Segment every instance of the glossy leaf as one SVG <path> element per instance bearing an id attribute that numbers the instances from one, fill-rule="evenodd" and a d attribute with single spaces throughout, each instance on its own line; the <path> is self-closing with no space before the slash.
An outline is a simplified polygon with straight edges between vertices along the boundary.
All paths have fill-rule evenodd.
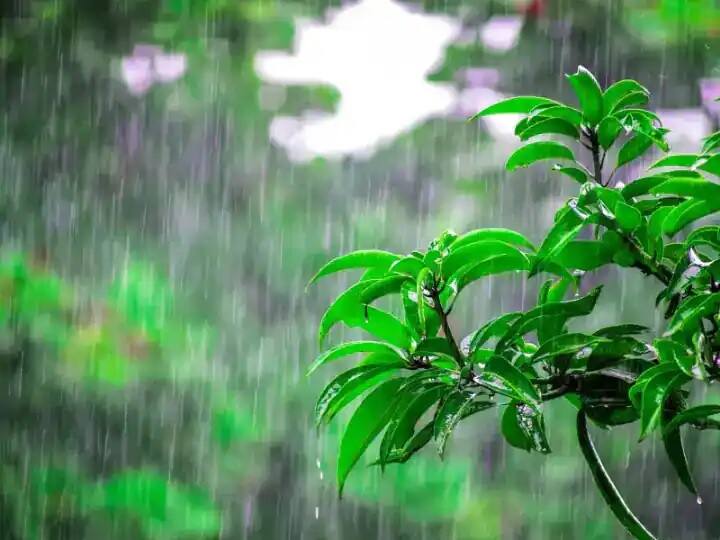
<path id="1" fill-rule="evenodd" d="M 504 242 L 496 240 L 483 240 L 468 244 L 463 245 L 458 249 L 452 251 L 444 260 L 442 264 L 442 274 L 447 278 L 451 276 L 462 267 L 470 264 L 474 265 L 486 260 L 502 255 L 518 256 L 527 259 L 527 257 L 517 248 Z"/>
<path id="2" fill-rule="evenodd" d="M 696 178 L 689 177 L 685 178 L 671 178 L 651 189 L 651 193 L 656 194 L 670 194 L 717 202 L 720 198 L 720 184 L 715 183 L 702 178 Z"/>
<path id="3" fill-rule="evenodd" d="M 696 162 L 700 156 L 696 154 L 677 154 L 673 155 L 667 155 L 657 161 L 650 166 L 651 169 L 665 167 L 692 167 Z"/>
<path id="4" fill-rule="evenodd" d="M 538 251 L 535 261 L 530 273 L 531 276 L 547 267 L 546 263 L 551 261 L 577 236 L 581 229 L 585 226 L 586 220 L 580 217 L 574 212 L 568 211 L 563 214 L 554 224 L 546 236 Z"/>
<path id="5" fill-rule="evenodd" d="M 662 436 L 664 447 L 669 459 L 680 479 L 690 492 L 697 496 L 698 492 L 690 470 L 681 435 L 678 429 L 668 430 L 663 427 L 663 431 Z M 672 417 L 667 413 L 663 415 L 663 426 L 667 425 L 667 421 Z"/>
<path id="6" fill-rule="evenodd" d="M 647 89 L 634 80 L 626 79 L 615 82 L 607 88 L 603 94 L 604 111 L 609 112 L 616 108 L 616 105 L 626 96 L 630 94 L 639 92 L 649 95 L 649 93 Z"/>
<path id="7" fill-rule="evenodd" d="M 403 275 L 392 275 L 374 281 L 362 290 L 359 295 L 359 301 L 363 304 L 369 304 L 382 297 L 395 293 L 399 293 L 401 290 L 402 284 L 411 279 L 407 276 Z"/>
<path id="8" fill-rule="evenodd" d="M 708 417 L 720 414 L 720 405 L 710 404 L 705 405 L 701 405 L 687 409 L 675 415 L 664 427 L 664 432 L 667 433 L 679 429 L 683 424 L 700 422 L 707 419 Z"/>
<path id="9" fill-rule="evenodd" d="M 555 164 L 552 168 L 552 170 L 558 172 L 567 176 L 571 178 L 575 181 L 582 185 L 588 181 L 588 173 L 582 169 L 578 167 L 566 166 Z"/>
<path id="10" fill-rule="evenodd" d="M 484 325 L 473 334 L 469 348 L 471 352 L 485 344 L 489 340 L 496 337 L 500 337 L 505 334 L 515 321 L 523 315 L 520 311 L 513 313 L 508 313 L 490 321 Z"/>
<path id="11" fill-rule="evenodd" d="M 582 113 L 577 109 L 563 105 L 553 105 L 551 106 L 545 107 L 535 113 L 535 110 L 530 114 L 536 114 L 543 118 L 551 118 L 564 120 L 574 126 L 580 127 L 582 120 Z"/>
<path id="12" fill-rule="evenodd" d="M 312 284 L 320 278 L 343 270 L 369 268 L 388 268 L 394 262 L 400 258 L 400 256 L 392 253 L 380 250 L 360 250 L 340 256 L 328 262 L 313 276 L 308 285 Z"/>
<path id="13" fill-rule="evenodd" d="M 641 407 L 641 429 L 640 440 L 644 438 L 658 426 L 665 402 L 670 393 L 678 387 L 689 380 L 687 376 L 677 371 L 669 371 L 656 374 L 648 380 L 642 392 Z"/>
<path id="14" fill-rule="evenodd" d="M 537 390 L 527 377 L 518 369 L 501 356 L 495 354 L 486 364 L 481 375 L 481 380 L 494 384 L 500 381 L 500 387 L 508 389 L 518 401 L 522 401 L 539 411 L 541 400 Z"/>
<path id="15" fill-rule="evenodd" d="M 690 199 L 674 207 L 668 214 L 663 222 L 663 232 L 670 236 L 675 234 L 691 223 L 716 212 L 720 209 L 720 201 L 709 202 L 704 200 L 700 200 Z"/>
<path id="16" fill-rule="evenodd" d="M 331 421 L 336 414 L 366 390 L 377 383 L 393 375 L 395 371 L 403 366 L 404 362 L 398 362 L 381 365 L 370 365 L 353 368 L 340 374 L 324 388 L 317 402 L 315 408 L 315 420 L 317 425 Z"/>
<path id="17" fill-rule="evenodd" d="M 523 234 L 509 229 L 497 228 L 484 228 L 470 231 L 458 237 L 448 249 L 452 253 L 463 247 L 482 241 L 498 241 L 518 247 L 523 247 L 535 252 L 535 247 Z"/>
<path id="18" fill-rule="evenodd" d="M 337 467 L 338 492 L 342 495 L 343 488 L 348 475 L 367 448 L 387 424 L 397 406 L 397 393 L 403 383 L 403 379 L 398 378 L 384 382 L 369 394 L 357 408 L 350 420 L 341 439 Z"/>
<path id="19" fill-rule="evenodd" d="M 580 316 L 588 315 L 594 308 L 602 287 L 597 287 L 588 294 L 580 298 L 562 302 L 558 302 L 548 303 L 534 308 L 528 311 L 519 317 L 502 337 L 496 346 L 496 351 L 501 351 L 518 336 L 521 336 L 536 329 L 542 319 L 549 316 L 559 316 L 567 319 Z"/>
<path id="20" fill-rule="evenodd" d="M 555 160 L 562 159 L 574 161 L 574 156 L 571 150 L 563 144 L 552 141 L 540 141 L 527 144 L 517 149 L 508 159 L 506 163 L 506 169 L 511 171 L 520 168 L 527 167 L 539 161 L 546 160 Z"/>
<path id="21" fill-rule="evenodd" d="M 444 457 L 445 450 L 448 439 L 450 435 L 462 417 L 464 411 L 474 400 L 479 393 L 466 390 L 456 390 L 448 395 L 439 407 L 434 420 L 434 437 L 440 457 Z"/>
<path id="22" fill-rule="evenodd" d="M 606 116 L 600 123 L 597 130 L 598 140 L 602 148 L 606 150 L 612 146 L 623 129 L 621 122 L 613 116 Z"/>
<path id="23" fill-rule="evenodd" d="M 548 118 L 532 124 L 520 133 L 519 137 L 521 141 L 526 141 L 535 136 L 552 134 L 569 136 L 575 139 L 579 139 L 579 131 L 574 125 L 567 121 L 557 118 Z"/>
<path id="24" fill-rule="evenodd" d="M 447 386 L 435 384 L 431 386 L 422 385 L 414 392 L 408 393 L 406 398 L 407 404 L 403 408 L 402 404 L 397 408 L 395 416 L 390 422 L 382 440 L 380 448 L 379 461 L 382 467 L 387 462 L 390 456 L 403 450 L 416 433 L 415 428 L 418 421 L 441 397 L 447 390 Z"/>
<path id="25" fill-rule="evenodd" d="M 577 72 L 571 75 L 566 75 L 577 97 L 585 119 L 592 125 L 598 124 L 603 117 L 604 108 L 603 99 L 603 94 L 599 84 L 592 73 L 582 66 L 579 66 Z"/>
<path id="26" fill-rule="evenodd" d="M 717 176 L 720 176 L 720 155 L 715 154 L 708 157 L 704 157 L 699 160 L 695 165 L 697 168 L 710 173 Z"/>
<path id="27" fill-rule="evenodd" d="M 639 210 L 632 206 L 622 202 L 618 202 L 615 206 L 614 211 L 617 222 L 621 229 L 627 232 L 634 232 L 642 223 L 642 216 Z"/>
<path id="28" fill-rule="evenodd" d="M 595 448 L 588 431 L 586 414 L 581 409 L 577 416 L 577 426 L 578 442 L 598 488 L 612 512 L 628 531 L 632 535 L 639 540 L 656 540 L 654 536 L 646 529 L 629 508 L 609 476 Z"/>
<path id="29" fill-rule="evenodd" d="M 518 96 L 506 99 L 489 106 L 474 115 L 471 120 L 481 117 L 499 114 L 529 114 L 533 109 L 539 105 L 546 104 L 561 105 L 555 101 L 547 98 L 535 96 Z"/>
<path id="30" fill-rule="evenodd" d="M 651 147 L 653 142 L 651 138 L 643 134 L 637 134 L 623 144 L 618 153 L 616 168 L 619 168 L 640 157 Z"/>
<path id="31" fill-rule="evenodd" d="M 604 265 L 612 262 L 613 254 L 613 248 L 603 241 L 591 240 L 573 240 L 566 245 L 554 259 L 554 261 L 563 266 L 570 269 L 577 269 L 585 271 L 592 271 Z"/>
<path id="32" fill-rule="evenodd" d="M 390 345 L 381 342 L 371 341 L 358 341 L 354 342 L 349 342 L 338 345 L 319 355 L 307 371 L 307 375 L 311 374 L 318 368 L 327 363 L 347 356 L 359 353 L 385 353 L 392 356 L 396 356 L 400 361 L 402 358 L 398 350 Z"/>

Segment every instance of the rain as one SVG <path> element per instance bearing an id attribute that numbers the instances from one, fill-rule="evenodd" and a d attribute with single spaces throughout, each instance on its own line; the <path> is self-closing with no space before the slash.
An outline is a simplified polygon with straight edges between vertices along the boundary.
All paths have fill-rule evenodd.
<path id="1" fill-rule="evenodd" d="M 0 4 L 0 209 L 0 540 L 360 540 L 629 539 L 599 493 L 578 446 L 573 406 L 560 399 L 544 406 L 548 454 L 515 449 L 502 439 L 499 410 L 480 411 L 454 429 L 442 461 L 431 443 L 405 463 L 374 467 L 374 454 L 363 455 L 338 497 L 338 449 L 353 406 L 317 429 L 315 405 L 325 385 L 353 363 L 347 358 L 306 374 L 316 357 L 331 346 L 364 336 L 359 329 L 337 324 L 320 345 L 317 330 L 326 308 L 361 275 L 341 272 L 309 285 L 310 278 L 330 259 L 353 250 L 384 250 L 404 254 L 423 249 L 444 231 L 499 227 L 517 230 L 539 245 L 565 200 L 576 195 L 579 185 L 541 165 L 506 172 L 506 158 L 519 147 L 515 114 L 470 119 L 476 112 L 506 97 L 534 94 L 578 105 L 565 76 L 583 64 L 603 86 L 630 77 L 651 90 L 649 106 L 671 131 L 667 139 L 674 153 L 694 153 L 720 124 L 720 4 L 714 0 L 16 0 Z M 599 453 L 630 508 L 661 539 L 720 538 L 720 472 L 716 466 L 718 431 L 688 430 L 684 446 L 702 499 L 686 492 L 666 456 L 659 436 L 639 441 L 636 424 L 592 432 Z M 596 309 L 573 329 L 635 323 L 660 331 L 666 323 L 654 302 L 662 287 L 637 270 L 606 265 L 584 278 L 584 291 L 605 284 Z M 460 294 L 449 318 L 464 354 L 474 331 L 493 317 L 534 307 L 543 278 L 510 273 L 479 279 Z M 628 184 L 660 155 L 654 150 L 613 176 L 613 187 Z M 523 404 L 516 414 L 529 425 L 543 420 Z M 716 388 L 706 386 L 703 400 L 720 403 Z"/>

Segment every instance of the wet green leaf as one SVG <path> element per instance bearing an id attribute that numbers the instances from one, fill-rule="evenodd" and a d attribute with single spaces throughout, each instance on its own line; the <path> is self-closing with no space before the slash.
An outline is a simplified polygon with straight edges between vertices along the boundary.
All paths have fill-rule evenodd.
<path id="1" fill-rule="evenodd" d="M 651 169 L 665 167 L 692 167 L 700 157 L 698 154 L 676 154 L 674 155 L 667 155 L 657 161 L 650 166 Z"/>
<path id="2" fill-rule="evenodd" d="M 563 144 L 552 141 L 541 141 L 528 144 L 517 149 L 508 159 L 506 163 L 506 169 L 511 171 L 520 168 L 527 167 L 541 160 L 553 160 L 564 159 L 574 161 L 575 159 L 571 150 Z"/>
<path id="3" fill-rule="evenodd" d="M 587 426 L 586 412 L 580 410 L 577 416 L 577 431 L 579 444 L 597 486 L 610 509 L 631 535 L 640 540 L 656 540 L 654 536 L 646 529 L 628 507 L 606 471 L 590 437 Z"/>
<path id="4" fill-rule="evenodd" d="M 566 75 L 579 101 L 585 120 L 593 126 L 598 124 L 603 117 L 604 110 L 603 99 L 603 94 L 599 84 L 592 73 L 582 66 L 579 66 L 577 72 L 571 75 Z"/>
<path id="5" fill-rule="evenodd" d="M 558 172 L 567 176 L 579 183 L 582 184 L 586 183 L 588 180 L 588 173 L 582 169 L 578 167 L 567 166 L 563 166 L 559 164 L 555 164 L 552 168 L 552 170 Z"/>
<path id="6" fill-rule="evenodd" d="M 518 232 L 509 229 L 497 228 L 484 228 L 470 231 L 462 235 L 449 247 L 449 251 L 452 253 L 465 246 L 483 241 L 498 241 L 518 247 L 523 247 L 535 252 L 535 247 L 525 236 Z"/>
<path id="7" fill-rule="evenodd" d="M 501 356 L 495 354 L 486 364 L 480 377 L 485 383 L 490 383 L 494 386 L 507 390 L 512 394 L 514 398 L 527 404 L 536 410 L 540 409 L 541 398 L 536 388 L 524 374 L 518 369 Z"/>
<path id="8" fill-rule="evenodd" d="M 311 279 L 307 285 L 310 285 L 319 279 L 330 274 L 345 270 L 353 269 L 382 268 L 386 269 L 394 262 L 401 258 L 400 256 L 392 253 L 380 250 L 361 250 L 343 255 L 331 260 L 322 267 L 318 271 Z"/>
<path id="9" fill-rule="evenodd" d="M 619 150 L 616 165 L 616 169 L 621 167 L 640 157 L 651 147 L 653 142 L 651 138 L 643 134 L 635 134 L 632 138 L 625 142 Z"/>
<path id="10" fill-rule="evenodd" d="M 682 425 L 689 423 L 693 423 L 705 420 L 709 417 L 720 413 L 720 405 L 709 404 L 705 405 L 701 405 L 687 409 L 678 413 L 665 425 L 663 429 L 666 434 L 674 430 L 678 430 Z"/>
<path id="11" fill-rule="evenodd" d="M 690 492 L 697 496 L 698 492 L 693 479 L 686 456 L 680 431 L 676 429 L 670 430 L 666 430 L 667 423 L 673 416 L 666 412 L 663 416 L 663 429 L 662 436 L 664 447 L 669 459 L 680 479 Z"/>
<path id="12" fill-rule="evenodd" d="M 480 117 L 498 114 L 527 114 L 539 105 L 544 104 L 561 105 L 557 102 L 548 98 L 533 96 L 518 96 L 509 98 L 496 103 L 482 110 L 473 116 L 471 121 Z"/>
<path id="13" fill-rule="evenodd" d="M 341 439 L 337 467 L 338 490 L 340 497 L 348 475 L 367 448 L 387 424 L 398 405 L 397 394 L 403 383 L 403 379 L 398 378 L 386 381 L 371 392 L 357 408 L 350 420 Z"/>
<path id="14" fill-rule="evenodd" d="M 520 133 L 519 137 L 521 141 L 526 141 L 535 136 L 551 134 L 563 135 L 571 137 L 575 139 L 579 139 L 579 130 L 572 124 L 565 120 L 557 118 L 547 118 L 532 124 Z"/>
<path id="15" fill-rule="evenodd" d="M 478 393 L 466 390 L 456 390 L 448 395 L 439 407 L 434 420 L 434 429 L 433 434 L 438 450 L 440 457 L 444 457 L 445 450 L 448 439 L 450 435 L 462 417 L 464 411 L 477 397 Z"/>
<path id="16" fill-rule="evenodd" d="M 632 206 L 622 202 L 618 202 L 615 206 L 614 211 L 617 222 L 621 229 L 627 232 L 632 232 L 639 228 L 642 223 L 642 216 L 639 210 Z"/>
<path id="17" fill-rule="evenodd" d="M 649 95 L 649 91 L 635 80 L 625 79 L 614 83 L 607 88 L 603 94 L 604 111 L 609 112 L 617 108 L 618 103 L 624 98 L 630 94 L 637 93 L 637 92 Z"/>
<path id="18" fill-rule="evenodd" d="M 400 351 L 394 347 L 385 343 L 374 341 L 356 341 L 345 343 L 335 346 L 316 357 L 314 361 L 307 371 L 308 376 L 321 366 L 329 362 L 351 355 L 359 353 L 385 353 L 391 356 L 395 356 L 398 360 L 402 360 Z"/>
<path id="19" fill-rule="evenodd" d="M 340 374 L 324 388 L 317 401 L 315 408 L 315 420 L 317 425 L 330 422 L 338 412 L 372 386 L 394 375 L 397 369 L 404 367 L 402 362 L 379 365 L 367 365 L 355 367 Z"/>

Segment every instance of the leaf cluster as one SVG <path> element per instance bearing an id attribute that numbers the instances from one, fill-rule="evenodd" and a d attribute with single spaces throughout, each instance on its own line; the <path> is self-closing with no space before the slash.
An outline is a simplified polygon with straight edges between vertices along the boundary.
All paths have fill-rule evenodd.
<path id="1" fill-rule="evenodd" d="M 550 453 L 544 418 L 545 403 L 561 397 L 576 406 L 578 442 L 601 494 L 620 521 L 635 538 L 654 538 L 629 509 L 605 469 L 589 435 L 588 420 L 604 429 L 637 421 L 640 440 L 658 433 L 681 481 L 694 496 L 698 494 L 683 447 L 681 427 L 716 428 L 719 405 L 688 405 L 694 387 L 720 377 L 720 225 L 692 226 L 720 211 L 720 132 L 707 137 L 699 154 L 667 155 L 652 163 L 643 175 L 626 184 L 612 182 L 616 171 L 647 156 L 652 148 L 667 154 L 666 129 L 648 106 L 649 91 L 635 80 L 621 80 L 604 89 L 585 67 L 566 77 L 577 98 L 577 107 L 535 95 L 510 98 L 482 110 L 474 118 L 497 114 L 522 114 L 514 132 L 524 144 L 507 158 L 508 171 L 551 161 L 552 170 L 577 182 L 579 191 L 556 212 L 553 224 L 538 247 L 517 231 L 494 228 L 476 229 L 461 235 L 446 230 L 423 250 L 404 255 L 378 250 L 355 251 L 327 262 L 310 281 L 344 270 L 363 269 L 363 275 L 331 304 L 320 322 L 320 342 L 338 322 L 366 331 L 373 339 L 341 343 L 319 355 L 308 371 L 359 354 L 362 360 L 333 379 L 320 394 L 314 413 L 319 426 L 332 420 L 342 409 L 359 400 L 340 442 L 337 476 L 340 493 L 351 470 L 376 439 L 380 439 L 376 466 L 403 463 L 432 441 L 442 457 L 454 429 L 469 417 L 492 408 L 500 409 L 500 427 L 507 444 L 528 451 Z M 655 303 L 667 321 L 661 334 L 653 337 L 648 328 L 633 324 L 620 324 L 587 332 L 571 332 L 568 321 L 593 313 L 602 287 L 583 292 L 582 276 L 608 264 L 635 269 L 663 284 Z M 506 313 L 486 322 L 458 342 L 448 319 L 457 298 L 468 285 L 484 277 L 507 273 L 545 276 L 534 307 L 526 311 Z M 399 298 L 403 316 L 376 307 L 383 297 Z"/>

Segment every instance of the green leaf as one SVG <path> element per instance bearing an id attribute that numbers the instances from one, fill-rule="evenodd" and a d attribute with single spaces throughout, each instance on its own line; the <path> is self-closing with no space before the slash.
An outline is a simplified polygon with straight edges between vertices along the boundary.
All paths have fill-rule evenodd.
<path id="1" fill-rule="evenodd" d="M 667 432 L 663 426 L 663 430 L 662 437 L 664 446 L 669 459 L 680 479 L 690 492 L 697 496 L 698 492 L 690 471 L 680 432 L 675 429 Z M 663 415 L 663 425 L 664 427 L 671 417 L 668 413 Z"/>
<path id="2" fill-rule="evenodd" d="M 517 248 L 504 242 L 496 240 L 482 240 L 470 244 L 464 245 L 458 249 L 452 251 L 444 260 L 442 264 L 442 275 L 447 278 L 451 277 L 457 270 L 469 264 L 476 265 L 490 259 L 503 255 L 508 255 L 524 258 L 527 262 L 527 266 L 529 266 L 529 261 L 526 255 Z"/>
<path id="3" fill-rule="evenodd" d="M 567 166 L 567 167 L 557 164 L 552 167 L 552 170 L 558 172 L 567 176 L 579 183 L 582 184 L 586 183 L 588 180 L 588 173 L 582 169 L 578 167 Z"/>
<path id="4" fill-rule="evenodd" d="M 424 263 L 416 257 L 408 256 L 394 262 L 389 268 L 388 272 L 393 273 L 402 274 L 415 279 L 417 276 L 425 267 Z"/>
<path id="5" fill-rule="evenodd" d="M 689 423 L 694 423 L 705 420 L 709 417 L 720 413 L 720 405 L 715 405 L 710 404 L 706 405 L 701 405 L 687 409 L 675 415 L 663 428 L 665 434 L 679 429 L 683 425 Z"/>
<path id="6" fill-rule="evenodd" d="M 323 316 L 320 322 L 318 336 L 320 344 L 335 324 L 342 322 L 351 327 L 359 327 L 379 338 L 403 349 L 409 349 L 413 342 L 410 330 L 394 316 L 371 306 L 364 306 L 360 300 L 360 294 L 369 286 L 373 284 L 376 280 L 357 283 L 344 292 L 332 303 Z"/>
<path id="7" fill-rule="evenodd" d="M 640 540 L 656 540 L 654 536 L 649 532 L 631 511 L 628 507 L 606 471 L 589 435 L 585 411 L 579 410 L 577 417 L 577 426 L 578 442 L 598 488 L 613 513 L 631 535 Z"/>
<path id="8" fill-rule="evenodd" d="M 502 351 L 508 345 L 518 337 L 535 330 L 543 319 L 550 316 L 558 316 L 567 319 L 590 314 L 594 308 L 602 288 L 601 286 L 594 289 L 585 296 L 568 301 L 547 303 L 529 310 L 518 318 L 507 331 L 498 342 L 496 346 L 496 351 Z"/>
<path id="9" fill-rule="evenodd" d="M 448 248 L 451 253 L 463 247 L 477 242 L 494 240 L 506 243 L 514 246 L 527 248 L 532 251 L 536 250 L 535 246 L 521 233 L 509 229 L 497 228 L 485 228 L 470 231 L 462 235 Z"/>
<path id="10" fill-rule="evenodd" d="M 530 261 L 526 255 L 520 252 L 513 253 L 515 254 L 500 255 L 486 259 L 476 264 L 469 264 L 462 267 L 448 279 L 449 286 L 455 286 L 459 291 L 472 282 L 482 277 L 490 275 L 495 275 L 507 272 L 529 271 L 530 267 Z"/>
<path id="11" fill-rule="evenodd" d="M 718 305 L 720 305 L 720 293 L 708 293 L 690 297 L 679 305 L 675 314 L 668 325 L 667 334 L 669 335 L 684 331 L 687 329 L 695 330 L 703 317 L 706 317 L 717 313 Z"/>
<path id="12" fill-rule="evenodd" d="M 540 117 L 543 118 L 552 118 L 564 120 L 574 126 L 580 127 L 582 120 L 582 113 L 577 109 L 563 105 L 556 105 L 552 106 L 544 107 L 536 112 L 534 109 L 531 114 L 530 118 Z"/>
<path id="13" fill-rule="evenodd" d="M 512 325 L 522 314 L 521 312 L 516 312 L 512 313 L 508 313 L 490 321 L 477 330 L 473 335 L 470 345 L 470 352 L 472 352 L 486 343 L 486 342 L 494 337 L 500 337 L 505 334 Z"/>
<path id="14" fill-rule="evenodd" d="M 554 259 L 555 262 L 569 269 L 577 269 L 585 271 L 592 271 L 604 265 L 612 262 L 613 254 L 613 249 L 606 242 L 594 240 L 573 240 L 566 245 Z"/>
<path id="15" fill-rule="evenodd" d="M 618 119 L 612 116 L 606 116 L 599 124 L 597 132 L 600 145 L 606 150 L 610 148 L 613 144 L 622 130 L 623 130 L 623 126 Z"/>
<path id="16" fill-rule="evenodd" d="M 579 138 L 579 131 L 574 125 L 567 121 L 557 118 L 547 118 L 532 124 L 520 133 L 519 137 L 521 141 L 526 141 L 535 136 L 551 134 L 565 135 L 577 139 Z"/>
<path id="17" fill-rule="evenodd" d="M 411 279 L 407 276 L 403 275 L 392 275 L 381 279 L 375 280 L 360 292 L 359 299 L 360 303 L 365 304 L 369 304 L 380 298 L 393 293 L 400 293 L 403 283 Z"/>
<path id="18" fill-rule="evenodd" d="M 621 100 L 630 94 L 640 92 L 649 95 L 649 91 L 635 80 L 626 79 L 615 82 L 606 89 L 603 95 L 604 112 L 613 111 Z"/>
<path id="19" fill-rule="evenodd" d="M 418 391 L 409 393 L 403 401 L 408 400 L 405 407 L 400 406 L 396 409 L 396 413 L 390 422 L 381 443 L 379 459 L 380 465 L 384 467 L 391 455 L 402 451 L 415 434 L 415 426 L 425 412 L 433 406 L 448 389 L 446 386 L 434 383 L 433 386 L 420 386 Z"/>
<path id="20" fill-rule="evenodd" d="M 631 92 L 622 97 L 616 104 L 610 112 L 611 112 L 617 115 L 621 115 L 624 109 L 646 105 L 649 101 L 649 95 L 644 92 Z"/>
<path id="21" fill-rule="evenodd" d="M 720 201 L 710 201 L 690 199 L 674 207 L 668 214 L 663 222 L 663 232 L 670 236 L 674 235 L 686 226 L 693 222 L 716 212 L 720 209 Z"/>
<path id="22" fill-rule="evenodd" d="M 634 207 L 622 202 L 618 202 L 615 206 L 614 210 L 616 219 L 618 224 L 623 231 L 632 232 L 639 228 L 643 221 L 640 211 Z"/>
<path id="23" fill-rule="evenodd" d="M 568 333 L 554 336 L 543 343 L 533 355 L 531 362 L 533 363 L 547 360 L 553 357 L 577 353 L 588 347 L 592 346 L 598 343 L 608 341 L 599 336 L 595 336 L 579 333 Z"/>
<path id="24" fill-rule="evenodd" d="M 711 202 L 720 200 L 720 185 L 709 181 L 703 178 L 684 177 L 677 177 L 668 179 L 650 190 L 652 194 L 671 194 L 703 200 Z"/>
<path id="25" fill-rule="evenodd" d="M 675 155 L 671 155 L 665 156 L 654 163 L 650 167 L 651 169 L 665 167 L 692 167 L 696 162 L 700 156 L 696 154 L 677 154 Z"/>
<path id="26" fill-rule="evenodd" d="M 599 84 L 592 73 L 582 66 L 579 66 L 577 72 L 571 75 L 566 75 L 580 103 L 580 107 L 587 122 L 592 125 L 596 125 L 600 122 L 604 115 L 603 94 Z"/>
<path id="27" fill-rule="evenodd" d="M 542 414 L 528 406 L 522 403 L 512 402 L 507 407 L 502 417 L 501 424 L 501 430 L 507 442 L 513 446 L 527 451 L 534 450 L 541 453 L 546 454 L 550 453 L 550 449 L 545 432 L 544 420 Z"/>
<path id="28" fill-rule="evenodd" d="M 694 166 L 702 170 L 710 173 L 717 176 L 720 176 L 720 154 L 715 154 L 709 157 L 702 157 Z"/>
<path id="29" fill-rule="evenodd" d="M 399 255 L 384 251 L 378 250 L 360 250 L 340 256 L 326 263 L 312 278 L 309 282 L 308 286 L 312 284 L 320 278 L 343 270 L 365 268 L 380 268 L 387 269 L 394 262 L 400 258 Z"/>
<path id="30" fill-rule="evenodd" d="M 595 332 L 593 335 L 602 337 L 611 338 L 609 339 L 630 335 L 635 335 L 650 332 L 649 328 L 641 325 L 633 324 L 620 324 L 617 325 L 606 327 Z"/>
<path id="31" fill-rule="evenodd" d="M 387 424 L 398 405 L 397 400 L 398 391 L 403 383 L 403 379 L 397 378 L 385 382 L 372 391 L 357 408 L 350 420 L 341 439 L 337 467 L 338 490 L 340 497 L 348 475 L 367 448 Z"/>
<path id="32" fill-rule="evenodd" d="M 437 445 L 439 455 L 443 459 L 448 439 L 453 430 L 461 419 L 465 410 L 474 400 L 479 393 L 465 390 L 456 390 L 449 394 L 447 398 L 442 402 L 435 416 L 434 423 L 434 438 Z"/>
<path id="33" fill-rule="evenodd" d="M 712 152 L 720 147 L 720 131 L 719 131 L 712 134 L 704 139 L 703 149 L 703 153 L 707 154 Z"/>
<path id="34" fill-rule="evenodd" d="M 618 153 L 616 169 L 621 167 L 643 155 L 652 145 L 653 142 L 651 138 L 643 134 L 637 134 L 625 142 Z"/>
<path id="35" fill-rule="evenodd" d="M 541 398 L 536 388 L 524 374 L 518 369 L 501 356 L 495 354 L 486 364 L 480 376 L 483 382 L 512 395 L 516 400 L 521 401 L 529 405 L 536 410 L 540 410 Z"/>
<path id="36" fill-rule="evenodd" d="M 399 362 L 380 365 L 367 365 L 355 367 L 340 374 L 325 387 L 317 401 L 315 408 L 315 415 L 316 425 L 330 422 L 338 412 L 369 388 L 393 375 L 397 369 L 402 368 L 405 362 Z"/>
<path id="37" fill-rule="evenodd" d="M 644 438 L 657 427 L 661 417 L 665 401 L 670 393 L 678 387 L 689 380 L 687 376 L 677 370 L 658 373 L 647 380 L 642 391 L 641 407 L 640 411 L 641 415 L 641 428 L 640 441 Z"/>
<path id="38" fill-rule="evenodd" d="M 543 241 L 538 251 L 537 256 L 530 272 L 530 277 L 543 270 L 547 267 L 547 263 L 553 261 L 558 254 L 574 239 L 587 222 L 588 217 L 582 218 L 572 211 L 567 211 L 555 222 Z"/>
<path id="39" fill-rule="evenodd" d="M 655 187 L 661 184 L 667 180 L 670 177 L 666 175 L 653 175 L 655 176 L 642 177 L 634 180 L 622 189 L 621 192 L 622 196 L 627 200 L 647 194 Z"/>
<path id="40" fill-rule="evenodd" d="M 501 431 L 506 441 L 512 446 L 529 452 L 532 447 L 532 442 L 521 428 L 518 418 L 517 406 L 523 404 L 516 402 L 510 402 L 504 410 L 501 420 Z"/>
<path id="41" fill-rule="evenodd" d="M 425 287 L 426 281 L 432 274 L 429 268 L 424 268 L 418 275 L 416 286 L 417 310 L 419 329 L 422 336 L 426 335 L 426 324 L 425 295 Z"/>
<path id="42" fill-rule="evenodd" d="M 533 109 L 539 105 L 545 104 L 560 105 L 559 103 L 548 98 L 533 96 L 518 96 L 506 99 L 492 105 L 482 110 L 473 116 L 471 121 L 480 117 L 498 114 L 529 114 Z"/>
<path id="43" fill-rule="evenodd" d="M 358 353 L 385 353 L 391 355 L 397 356 L 398 360 L 402 360 L 399 350 L 385 343 L 373 341 L 356 341 L 338 345 L 319 355 L 307 371 L 308 376 L 321 366 L 334 360 Z"/>
<path id="44" fill-rule="evenodd" d="M 506 169 L 511 171 L 520 168 L 529 166 L 541 160 L 551 160 L 564 159 L 574 161 L 575 159 L 573 153 L 566 145 L 552 141 L 540 141 L 538 142 L 530 143 L 517 149 L 508 159 L 506 163 Z"/>

